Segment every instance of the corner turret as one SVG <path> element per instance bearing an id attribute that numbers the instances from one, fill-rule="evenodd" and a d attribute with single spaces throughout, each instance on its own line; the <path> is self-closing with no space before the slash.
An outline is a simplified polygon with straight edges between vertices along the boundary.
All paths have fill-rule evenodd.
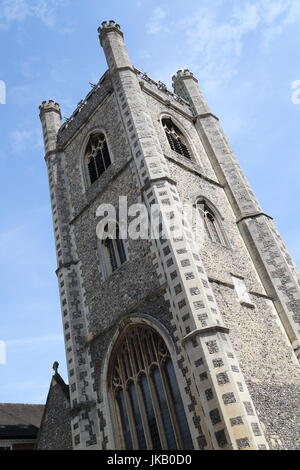
<path id="1" fill-rule="evenodd" d="M 61 121 L 62 117 L 61 114 L 60 105 L 52 100 L 44 101 L 39 107 L 40 111 L 40 118 L 42 125 L 43 135 L 44 141 L 45 151 L 46 157 L 49 152 L 56 150 L 56 140 L 58 131 L 61 126 Z"/>
<path id="2" fill-rule="evenodd" d="M 198 85 L 198 81 L 190 70 L 186 69 L 182 70 L 178 70 L 172 78 L 173 84 L 173 88 L 175 93 L 184 99 L 189 102 L 196 116 L 204 114 L 211 113 L 210 109 L 203 96 Z"/>
<path id="3" fill-rule="evenodd" d="M 112 71 L 122 69 L 130 69 L 134 71 L 133 67 L 128 54 L 124 41 L 124 36 L 121 30 L 120 25 L 116 23 L 112 20 L 108 22 L 104 21 L 98 29 L 100 43 L 104 51 L 109 68 Z"/>

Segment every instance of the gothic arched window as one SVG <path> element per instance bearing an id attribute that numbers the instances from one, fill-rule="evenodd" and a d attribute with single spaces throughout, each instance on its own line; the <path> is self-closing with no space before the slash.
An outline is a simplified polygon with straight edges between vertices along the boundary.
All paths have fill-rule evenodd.
<path id="1" fill-rule="evenodd" d="M 104 172 L 111 164 L 111 160 L 108 148 L 105 137 L 102 133 L 95 133 L 90 136 L 86 149 L 85 154 L 85 160 L 87 163 L 88 172 L 91 184 L 95 182 Z"/>
<path id="2" fill-rule="evenodd" d="M 116 427 L 116 434 L 119 440 L 118 447 L 126 450 L 151 449 L 160 450 L 193 449 L 193 445 L 172 361 L 166 345 L 160 335 L 153 329 L 144 325 L 136 325 L 129 327 L 119 340 L 113 351 L 109 366 L 109 386 L 113 401 L 114 422 Z"/>
<path id="3" fill-rule="evenodd" d="M 205 201 L 200 201 L 196 204 L 204 221 L 205 228 L 207 233 L 210 240 L 221 245 L 227 246 L 226 240 L 224 235 L 217 217 Z"/>
<path id="4" fill-rule="evenodd" d="M 180 154 L 189 159 L 191 159 L 191 156 L 186 138 L 183 134 L 170 118 L 165 118 L 161 120 L 164 129 L 170 146 L 172 150 Z"/>
<path id="5" fill-rule="evenodd" d="M 102 243 L 104 252 L 104 261 L 106 269 L 106 275 L 110 274 L 120 267 L 127 259 L 124 243 L 123 239 L 120 238 L 119 230 L 119 226 L 117 223 L 116 228 L 116 237 L 112 238 L 110 234 L 104 239 Z M 107 232 L 108 228 L 108 224 L 103 231 Z"/>

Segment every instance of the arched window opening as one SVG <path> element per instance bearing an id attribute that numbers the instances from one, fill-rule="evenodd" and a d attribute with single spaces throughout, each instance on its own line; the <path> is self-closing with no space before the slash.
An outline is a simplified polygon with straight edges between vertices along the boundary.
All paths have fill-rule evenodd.
<path id="1" fill-rule="evenodd" d="M 191 156 L 186 138 L 183 134 L 173 122 L 170 118 L 162 119 L 162 124 L 164 129 L 170 146 L 172 150 L 180 154 L 189 159 L 191 159 Z"/>
<path id="2" fill-rule="evenodd" d="M 117 223 L 116 230 L 116 238 L 112 238 L 109 234 L 102 242 L 105 254 L 105 259 L 107 270 L 110 274 L 115 271 L 123 264 L 124 264 L 127 259 L 124 243 L 123 239 L 120 238 L 119 227 Z M 107 224 L 103 232 L 108 232 L 108 226 Z"/>
<path id="3" fill-rule="evenodd" d="M 114 420 L 120 447 L 129 450 L 133 449 L 138 450 L 148 449 L 161 450 L 194 449 L 172 361 L 168 350 L 162 338 L 154 329 L 144 325 L 136 325 L 128 328 L 125 334 L 123 334 L 113 351 L 109 366 L 109 386 L 113 401 Z"/>
<path id="4" fill-rule="evenodd" d="M 221 245 L 227 246 L 227 244 L 220 225 L 214 213 L 210 208 L 205 201 L 201 201 L 196 204 L 204 221 L 206 232 L 210 240 Z"/>
<path id="5" fill-rule="evenodd" d="M 91 184 L 95 182 L 105 171 L 111 164 L 111 160 L 107 144 L 105 137 L 102 133 L 97 133 L 91 135 L 85 151 L 85 156 L 87 163 L 88 171 Z"/>

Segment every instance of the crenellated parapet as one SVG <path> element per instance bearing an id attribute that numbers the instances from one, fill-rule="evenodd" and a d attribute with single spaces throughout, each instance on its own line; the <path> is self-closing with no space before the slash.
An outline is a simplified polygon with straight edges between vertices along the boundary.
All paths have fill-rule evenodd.
<path id="1" fill-rule="evenodd" d="M 124 36 L 122 32 L 119 24 L 112 20 L 108 21 L 103 21 L 98 29 L 99 37 L 101 45 L 102 45 L 102 42 L 107 33 L 111 32 L 115 32 L 119 33 L 122 37 L 123 38 Z"/>
<path id="2" fill-rule="evenodd" d="M 46 100 L 48 101 L 43 101 L 39 107 L 41 115 L 42 114 L 48 112 L 57 112 L 60 116 L 61 118 L 61 112 L 59 103 L 58 103 L 53 100 Z"/>
<path id="3" fill-rule="evenodd" d="M 198 81 L 192 72 L 188 69 L 183 69 L 185 70 L 178 70 L 175 75 L 172 76 L 173 86 L 176 86 L 177 81 L 180 80 L 189 79 L 193 79 L 197 84 L 198 82 Z"/>

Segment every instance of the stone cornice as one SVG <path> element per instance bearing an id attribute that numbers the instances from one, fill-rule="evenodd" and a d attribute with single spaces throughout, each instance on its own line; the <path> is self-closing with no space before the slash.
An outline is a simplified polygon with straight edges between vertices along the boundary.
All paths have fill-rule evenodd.
<path id="1" fill-rule="evenodd" d="M 140 190 L 142 194 L 146 191 L 154 184 L 158 182 L 165 181 L 169 182 L 171 184 L 176 186 L 177 184 L 177 182 L 169 177 L 170 176 L 162 176 L 164 177 L 154 178 L 149 180 Z"/>
<path id="2" fill-rule="evenodd" d="M 208 117 L 212 117 L 216 119 L 218 122 L 219 120 L 219 118 L 217 116 L 210 112 L 206 112 L 208 113 L 199 114 L 195 116 L 194 115 L 194 120 L 197 121 L 197 119 L 203 119 Z"/>
<path id="3" fill-rule="evenodd" d="M 84 410 L 89 410 L 92 408 L 96 407 L 96 401 L 89 401 L 87 402 L 81 402 L 75 406 L 70 410 L 70 415 L 73 416 L 77 415 L 78 414 Z"/>
<path id="4" fill-rule="evenodd" d="M 182 339 L 182 344 L 183 344 L 190 340 L 195 336 L 201 335 L 206 333 L 215 332 L 219 332 L 228 334 L 230 332 L 229 328 L 219 325 L 212 325 L 214 326 L 210 326 L 203 328 L 198 328 L 194 330 L 187 335 Z"/>
<path id="5" fill-rule="evenodd" d="M 272 220 L 273 220 L 273 218 L 265 213 L 260 211 L 256 211 L 258 212 L 255 212 L 247 214 L 242 214 L 236 221 L 237 225 L 238 224 L 243 221 L 247 219 L 252 219 L 260 216 L 264 216 Z"/>
<path id="6" fill-rule="evenodd" d="M 55 272 L 58 277 L 59 272 L 63 269 L 65 268 L 66 269 L 70 268 L 70 267 L 78 264 L 80 262 L 77 260 L 73 261 L 72 261 L 68 263 L 64 263 L 59 265 Z"/>
<path id="7" fill-rule="evenodd" d="M 47 152 L 46 153 L 44 157 L 45 161 L 47 162 L 50 156 L 52 155 L 56 155 L 58 153 L 58 149 L 57 148 L 53 150 L 51 150 Z"/>

